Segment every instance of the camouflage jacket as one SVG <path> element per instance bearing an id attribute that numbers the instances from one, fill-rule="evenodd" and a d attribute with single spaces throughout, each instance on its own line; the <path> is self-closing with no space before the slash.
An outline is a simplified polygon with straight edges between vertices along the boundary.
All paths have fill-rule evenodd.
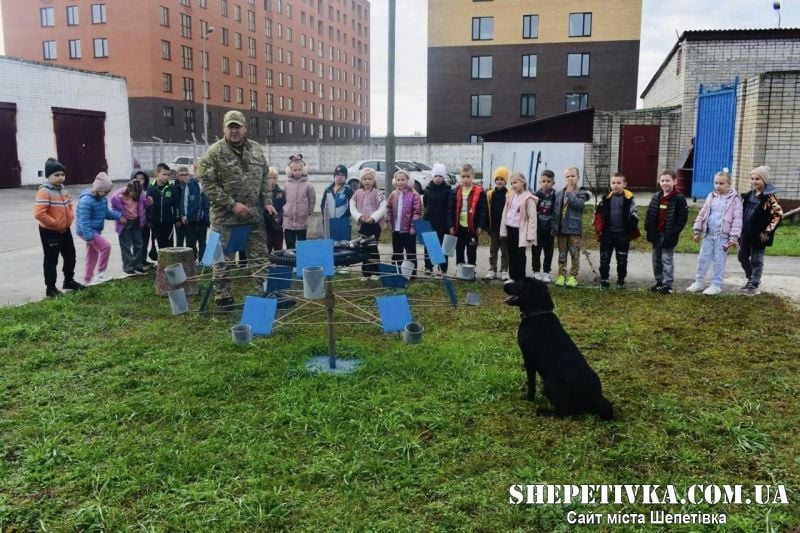
<path id="1" fill-rule="evenodd" d="M 234 224 L 257 223 L 262 221 L 262 214 L 265 205 L 272 205 L 272 191 L 267 181 L 268 166 L 262 148 L 258 144 L 245 139 L 242 146 L 241 155 L 223 138 L 210 147 L 198 164 L 198 177 L 211 203 L 210 214 L 211 224 Z M 236 201 L 246 205 L 250 210 L 249 217 L 238 217 L 232 212 Z"/>

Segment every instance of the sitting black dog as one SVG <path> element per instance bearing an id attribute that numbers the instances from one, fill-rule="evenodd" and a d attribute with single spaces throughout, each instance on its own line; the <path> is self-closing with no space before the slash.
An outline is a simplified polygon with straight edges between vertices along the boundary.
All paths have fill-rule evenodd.
<path id="1" fill-rule="evenodd" d="M 607 420 L 614 419 L 612 404 L 603 396 L 601 382 L 561 324 L 554 312 L 554 305 L 545 283 L 531 278 L 527 278 L 522 281 L 504 284 L 504 289 L 508 295 L 505 304 L 521 307 L 521 321 L 518 331 L 518 343 L 522 353 L 528 381 L 528 400 L 534 401 L 536 389 L 536 371 L 543 378 L 544 395 L 552 402 L 556 416 L 562 417 L 587 413 L 591 413 Z"/>

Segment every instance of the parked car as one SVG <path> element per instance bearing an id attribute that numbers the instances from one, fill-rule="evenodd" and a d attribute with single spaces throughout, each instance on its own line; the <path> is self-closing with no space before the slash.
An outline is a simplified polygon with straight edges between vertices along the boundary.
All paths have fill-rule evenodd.
<path id="1" fill-rule="evenodd" d="M 182 166 L 187 166 L 192 174 L 194 173 L 194 166 L 195 162 L 200 160 L 200 158 L 195 159 L 194 157 L 190 156 L 177 156 L 173 161 L 169 163 L 171 178 L 175 179 L 177 175 L 177 167 Z"/>
<path id="2" fill-rule="evenodd" d="M 351 188 L 356 189 L 360 186 L 360 171 L 365 168 L 373 168 L 376 172 L 376 178 L 380 189 L 385 189 L 385 178 L 386 164 L 384 160 L 361 160 L 348 167 L 348 184 Z M 432 178 L 432 169 L 426 165 L 412 161 L 402 160 L 397 160 L 395 166 L 395 171 L 400 170 L 405 170 L 414 181 L 414 187 L 420 194 Z M 447 181 L 452 185 L 456 181 L 454 175 L 448 173 Z"/>

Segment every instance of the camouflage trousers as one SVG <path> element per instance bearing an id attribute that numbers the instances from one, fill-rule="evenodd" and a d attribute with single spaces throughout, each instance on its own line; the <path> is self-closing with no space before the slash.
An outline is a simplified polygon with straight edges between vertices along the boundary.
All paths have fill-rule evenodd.
<path id="1" fill-rule="evenodd" d="M 567 272 L 567 258 L 569 254 L 571 261 L 569 275 L 574 277 L 578 276 L 580 264 L 580 256 L 582 244 L 582 236 L 578 235 L 563 235 L 559 234 L 557 237 L 557 242 L 559 254 L 558 259 L 559 275 L 566 276 Z"/>
<path id="2" fill-rule="evenodd" d="M 263 285 L 267 275 L 266 269 L 267 255 L 267 236 L 265 227 L 263 223 L 251 225 L 251 230 L 248 238 L 246 251 L 247 263 L 247 269 L 254 273 L 254 282 L 257 294 L 263 292 Z M 236 262 L 236 252 L 229 255 L 225 253 L 225 262 L 213 265 L 213 274 L 214 297 L 217 302 L 223 298 L 233 297 L 232 288 L 232 270 L 237 269 Z M 232 229 L 237 226 L 217 224 L 211 226 L 212 230 L 220 233 L 220 246 L 224 252 L 228 243 Z"/>

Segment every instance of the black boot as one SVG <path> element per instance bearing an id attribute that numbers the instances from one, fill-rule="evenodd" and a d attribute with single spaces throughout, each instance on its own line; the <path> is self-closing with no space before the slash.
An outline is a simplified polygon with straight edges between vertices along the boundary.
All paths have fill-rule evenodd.
<path id="1" fill-rule="evenodd" d="M 63 294 L 55 287 L 48 287 L 46 290 L 46 296 L 49 298 L 53 298 L 61 296 Z"/>
<path id="2" fill-rule="evenodd" d="M 70 280 L 65 280 L 62 286 L 63 290 L 71 290 L 78 291 L 85 290 L 86 286 L 81 284 L 77 282 L 73 279 L 68 279 Z"/>

